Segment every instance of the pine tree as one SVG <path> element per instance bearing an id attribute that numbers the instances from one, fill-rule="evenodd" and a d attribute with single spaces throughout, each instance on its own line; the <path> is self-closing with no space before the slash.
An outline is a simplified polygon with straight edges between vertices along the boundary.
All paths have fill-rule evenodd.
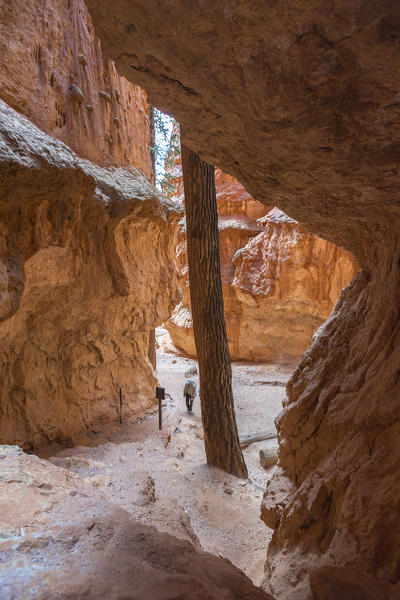
<path id="1" fill-rule="evenodd" d="M 194 336 L 199 367 L 201 404 L 205 447 L 207 462 L 239 477 L 247 477 L 247 469 L 240 447 L 233 400 L 231 363 L 225 323 L 220 266 L 218 223 L 215 184 L 214 167 L 201 160 L 196 153 L 182 143 L 181 148 L 185 199 L 189 277 Z"/>

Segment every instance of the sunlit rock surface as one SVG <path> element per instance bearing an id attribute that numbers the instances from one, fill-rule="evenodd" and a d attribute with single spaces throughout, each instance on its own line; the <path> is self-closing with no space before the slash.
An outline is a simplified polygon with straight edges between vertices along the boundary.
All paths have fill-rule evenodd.
<path id="1" fill-rule="evenodd" d="M 47 135 L 0 100 L 0 438 L 3 442 L 16 443 L 27 448 L 37 448 L 52 441 L 72 443 L 78 434 L 98 421 L 119 419 L 119 387 L 123 389 L 123 407 L 125 418 L 149 406 L 153 401 L 156 380 L 148 356 L 150 332 L 169 316 L 179 297 L 176 268 L 174 263 L 176 223 L 182 211 L 171 201 L 158 194 L 144 176 L 132 168 L 102 168 L 79 158 L 63 143 Z"/>
<path id="2" fill-rule="evenodd" d="M 398 75 L 400 68 L 400 7 L 397 1 L 364 0 L 327 2 L 323 0 L 276 2 L 196 3 L 189 8 L 184 0 L 161 4 L 153 0 L 115 0 L 111 5 L 98 0 L 86 0 L 99 37 L 122 73 L 148 91 L 152 102 L 173 114 L 181 125 L 185 142 L 204 159 L 236 177 L 256 200 L 276 206 L 313 233 L 351 251 L 363 269 L 343 293 L 333 313 L 298 366 L 288 386 L 288 398 L 278 425 L 281 468 L 267 491 L 268 514 L 263 517 L 276 528 L 269 551 L 266 583 L 280 599 L 310 599 L 309 573 L 321 565 L 348 566 L 394 584 L 400 580 L 399 560 L 400 415 L 400 268 L 400 210 L 399 193 L 400 131 Z"/>
<path id="3" fill-rule="evenodd" d="M 343 287 L 349 283 L 357 270 L 357 266 L 350 253 L 322 239 L 308 233 L 295 221 L 276 208 L 256 222 L 264 227 L 262 232 L 241 249 L 234 258 L 235 272 L 231 287 L 228 306 L 236 317 L 234 327 L 230 326 L 233 354 L 239 358 L 271 361 L 288 359 L 298 359 L 309 346 L 313 334 L 329 315 Z"/>
<path id="4" fill-rule="evenodd" d="M 119 418 L 119 386 L 122 390 L 126 417 L 150 405 L 155 378 L 148 359 L 151 330 L 169 315 L 178 298 L 172 243 L 175 235 L 177 215 L 171 203 L 165 203 L 138 171 L 152 178 L 147 93 L 118 75 L 113 62 L 103 55 L 84 1 L 0 2 L 0 98 L 40 127 L 40 131 L 1 104 L 1 125 L 0 208 L 2 216 L 0 246 L 0 372 L 2 377 L 0 415 L 0 440 L 36 448 L 53 440 L 72 443 L 80 431 L 99 421 Z M 69 145 L 59 144 L 45 132 Z M 87 160 L 81 161 L 68 148 Z"/>
<path id="5" fill-rule="evenodd" d="M 235 179 L 217 169 L 215 178 L 219 219 L 219 231 L 221 270 L 226 324 L 232 360 L 271 361 L 297 361 L 310 344 L 313 335 L 330 314 L 343 287 L 349 283 L 359 268 L 349 252 L 307 232 L 295 221 L 276 208 L 269 211 L 266 206 L 254 200 Z M 192 357 L 196 355 L 192 325 L 186 246 L 186 227 L 182 219 L 177 246 L 177 259 L 180 271 L 183 297 L 166 326 L 176 347 Z M 177 157 L 171 165 L 166 165 L 170 189 L 174 190 L 174 198 L 184 203 L 184 195 L 180 161 Z"/>

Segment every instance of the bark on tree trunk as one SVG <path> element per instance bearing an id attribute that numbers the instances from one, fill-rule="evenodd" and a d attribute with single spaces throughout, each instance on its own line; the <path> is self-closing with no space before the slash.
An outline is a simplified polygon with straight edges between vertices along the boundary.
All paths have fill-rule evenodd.
<path id="1" fill-rule="evenodd" d="M 215 186 L 214 167 L 204 162 L 191 150 L 182 143 L 182 161 L 185 199 L 187 234 L 187 247 L 190 290 L 194 336 L 199 366 L 200 382 L 200 391 L 205 447 L 207 462 L 239 477 L 247 477 L 247 470 L 240 447 L 233 401 L 231 363 L 225 324 L 220 267 L 218 220 Z"/>
<path id="2" fill-rule="evenodd" d="M 155 370 L 157 365 L 156 360 L 156 341 L 155 330 L 153 327 L 150 331 L 149 337 L 149 341 L 148 356 L 154 370 Z"/>
<path id="3" fill-rule="evenodd" d="M 155 186 L 156 182 L 156 162 L 155 147 L 156 143 L 155 136 L 155 125 L 154 112 L 154 108 L 151 104 L 149 110 L 150 116 L 149 122 L 150 136 L 150 153 L 152 168 L 152 182 Z"/>

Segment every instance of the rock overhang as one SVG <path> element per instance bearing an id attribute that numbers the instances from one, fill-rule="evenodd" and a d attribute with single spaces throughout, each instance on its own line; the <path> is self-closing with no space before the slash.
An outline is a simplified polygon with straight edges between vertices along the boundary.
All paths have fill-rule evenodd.
<path id="1" fill-rule="evenodd" d="M 239 179 L 256 199 L 279 207 L 314 233 L 352 250 L 363 265 L 370 262 L 363 244 L 380 245 L 373 228 L 387 229 L 399 224 L 398 169 L 400 150 L 398 88 L 395 75 L 400 66 L 398 35 L 400 28 L 400 6 L 394 1 L 349 4 L 341 0 L 332 4 L 321 1 L 280 3 L 248 2 L 205 4 L 195 2 L 190 8 L 181 0 L 159 6 L 155 1 L 146 2 L 118 0 L 110 7 L 97 0 L 88 0 L 87 4 L 104 47 L 127 78 L 143 86 L 149 92 L 151 101 L 174 115 L 180 123 L 186 141 L 203 157 Z"/>

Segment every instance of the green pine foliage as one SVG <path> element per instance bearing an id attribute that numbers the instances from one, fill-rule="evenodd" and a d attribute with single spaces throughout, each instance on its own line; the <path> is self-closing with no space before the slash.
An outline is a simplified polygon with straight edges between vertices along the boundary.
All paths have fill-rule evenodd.
<path id="1" fill-rule="evenodd" d="M 177 186 L 172 183 L 173 175 L 170 173 L 166 173 L 166 170 L 174 166 L 176 159 L 180 157 L 180 138 L 179 133 L 173 132 L 174 120 L 167 114 L 153 107 L 154 121 L 154 133 L 155 143 L 150 149 L 155 158 L 155 179 L 156 187 L 169 195 L 175 193 Z"/>

